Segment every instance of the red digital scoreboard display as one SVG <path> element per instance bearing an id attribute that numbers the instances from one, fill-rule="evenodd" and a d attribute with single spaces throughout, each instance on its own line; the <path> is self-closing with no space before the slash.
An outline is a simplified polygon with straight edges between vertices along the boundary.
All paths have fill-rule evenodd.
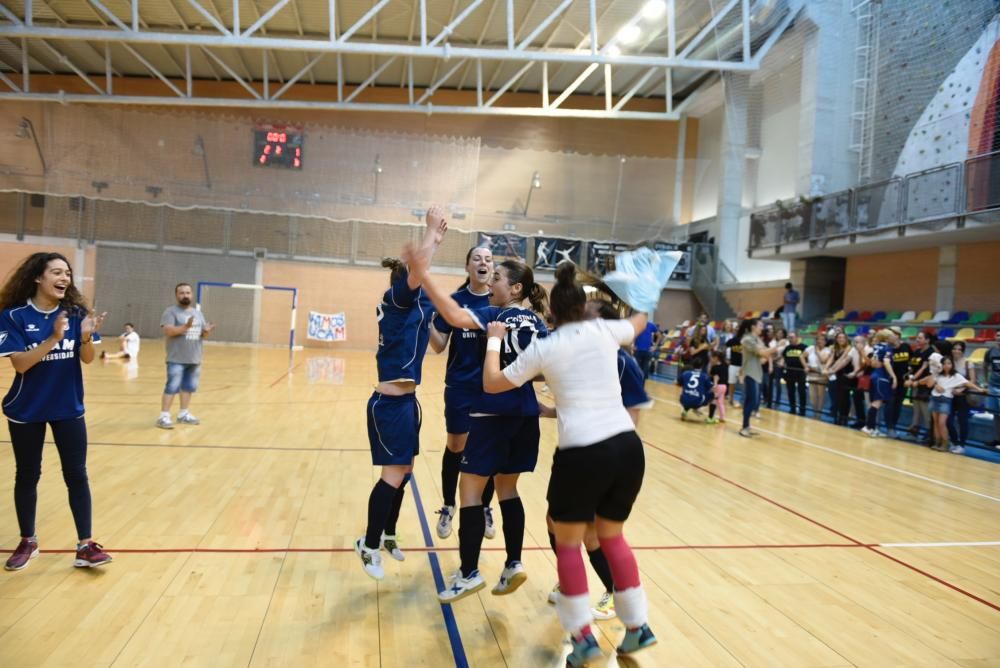
<path id="1" fill-rule="evenodd" d="M 303 160 L 304 135 L 302 126 L 265 123 L 257 123 L 254 129 L 254 165 L 261 167 L 277 167 L 298 170 L 302 168 Z"/>

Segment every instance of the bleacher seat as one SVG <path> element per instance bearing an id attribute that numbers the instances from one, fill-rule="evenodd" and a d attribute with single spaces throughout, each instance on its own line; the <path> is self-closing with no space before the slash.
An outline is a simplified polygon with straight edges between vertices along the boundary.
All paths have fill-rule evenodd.
<path id="1" fill-rule="evenodd" d="M 986 348 L 978 348 L 973 350 L 968 359 L 970 363 L 981 365 L 985 360 L 985 356 L 988 349 Z"/>
<path id="2" fill-rule="evenodd" d="M 884 322 L 888 319 L 888 314 L 884 311 L 876 311 L 867 322 L 879 323 Z"/>
<path id="3" fill-rule="evenodd" d="M 857 330 L 856 334 L 867 336 L 871 331 L 871 327 L 868 325 L 861 325 Z"/>
<path id="4" fill-rule="evenodd" d="M 943 324 L 957 325 L 966 321 L 969 319 L 970 315 L 968 311 L 958 311 L 945 320 Z"/>
<path id="5" fill-rule="evenodd" d="M 903 329 L 901 333 L 901 338 L 905 340 L 915 338 L 920 330 L 914 326 L 908 326 Z"/>
<path id="6" fill-rule="evenodd" d="M 966 327 L 958 330 L 954 337 L 955 340 L 968 341 L 975 338 L 975 332 L 972 328 Z"/>
<path id="7" fill-rule="evenodd" d="M 988 343 L 993 341 L 995 336 L 994 330 L 990 329 L 980 329 L 976 337 L 969 340 L 970 342 L 977 343 Z"/>
<path id="8" fill-rule="evenodd" d="M 802 331 L 803 334 L 815 334 L 818 329 L 818 325 L 815 323 L 811 323 L 805 327 Z"/>
<path id="9" fill-rule="evenodd" d="M 855 325 L 851 324 L 844 327 L 844 333 L 848 336 L 854 336 L 857 332 L 859 328 Z"/>
<path id="10" fill-rule="evenodd" d="M 902 316 L 902 312 L 898 311 L 888 311 L 884 317 L 883 320 L 887 322 L 893 322 L 898 321 L 901 316 Z"/>
<path id="11" fill-rule="evenodd" d="M 972 313 L 968 319 L 962 324 L 974 325 L 978 325 L 986 321 L 989 317 L 989 312 L 985 311 L 977 311 Z"/>
<path id="12" fill-rule="evenodd" d="M 942 310 L 937 312 L 930 318 L 930 322 L 939 323 L 945 323 L 949 320 L 951 315 L 950 311 L 946 310 Z"/>
<path id="13" fill-rule="evenodd" d="M 903 323 L 910 322 L 916 320 L 916 312 L 911 310 L 912 311 L 907 311 L 900 315 L 895 318 L 895 321 Z"/>
<path id="14" fill-rule="evenodd" d="M 934 315 L 932 311 L 926 310 L 925 311 L 921 311 L 915 316 L 914 321 L 918 323 L 924 323 L 932 321 Z"/>
<path id="15" fill-rule="evenodd" d="M 992 313 L 989 318 L 982 323 L 988 325 L 1000 325 L 1000 311 Z"/>
<path id="16" fill-rule="evenodd" d="M 761 316 L 761 311 L 753 311 L 749 317 L 754 318 L 760 318 Z"/>
<path id="17" fill-rule="evenodd" d="M 845 310 L 841 309 L 832 315 L 832 319 L 836 320 L 840 320 L 843 319 L 846 314 Z"/>
<path id="18" fill-rule="evenodd" d="M 864 322 L 869 322 L 873 315 L 873 311 L 867 310 L 859 313 L 857 320 Z"/>
<path id="19" fill-rule="evenodd" d="M 853 310 L 846 313 L 840 320 L 843 321 L 853 321 L 858 319 L 859 312 L 855 310 Z"/>
<path id="20" fill-rule="evenodd" d="M 950 339 L 954 337 L 956 333 L 955 329 L 950 327 L 944 327 L 939 329 L 936 333 L 939 339 Z"/>
<path id="21" fill-rule="evenodd" d="M 751 311 L 747 311 L 742 315 L 742 319 L 747 319 L 753 317 L 753 312 Z"/>
<path id="22" fill-rule="evenodd" d="M 771 316 L 770 311 L 764 311 L 760 313 L 759 317 L 763 319 L 770 318 Z"/>

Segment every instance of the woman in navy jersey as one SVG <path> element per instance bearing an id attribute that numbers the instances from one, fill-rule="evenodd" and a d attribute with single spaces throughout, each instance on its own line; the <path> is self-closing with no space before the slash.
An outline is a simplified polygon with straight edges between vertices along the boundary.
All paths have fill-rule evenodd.
<path id="1" fill-rule="evenodd" d="M 489 477 L 494 476 L 500 506 L 507 557 L 502 575 L 492 591 L 494 595 L 509 595 L 528 579 L 521 562 L 525 518 L 523 506 L 516 487 L 519 474 L 534 470 L 538 454 L 540 409 L 531 385 L 500 394 L 479 393 L 472 403 L 469 434 L 462 460 L 459 488 L 461 505 L 459 534 L 461 569 L 439 597 L 442 602 L 454 602 L 485 587 L 478 563 L 485 530 L 482 496 Z M 472 310 L 461 306 L 428 276 L 430 254 L 409 248 L 404 252 L 413 273 L 419 275 L 426 291 L 441 315 L 452 327 L 480 331 L 480 346 L 485 346 L 485 330 L 490 322 L 502 323 L 505 329 L 503 364 L 510 364 L 536 337 L 547 335 L 547 328 L 539 313 L 544 311 L 547 299 L 544 289 L 535 283 L 532 270 L 522 262 L 508 259 L 496 266 L 491 285 L 490 306 Z M 535 311 L 520 307 L 525 298 Z"/>
<path id="2" fill-rule="evenodd" d="M 559 440 L 547 493 L 550 514 L 554 522 L 561 595 L 556 604 L 562 626 L 571 634 L 572 651 L 567 658 L 567 666 L 583 666 L 601 657 L 601 651 L 590 627 L 593 620 L 581 548 L 588 523 L 596 519 L 597 538 L 612 571 L 617 614 L 627 631 L 617 650 L 620 655 L 631 654 L 657 642 L 647 623 L 648 605 L 633 552 L 621 534 L 642 484 L 644 472 L 644 449 L 622 400 L 620 386 L 616 383 L 618 346 L 632 342 L 646 328 L 647 316 L 639 313 L 626 320 L 586 319 L 586 295 L 575 279 L 575 266 L 563 262 L 556 270 L 557 283 L 552 291 L 552 312 L 558 326 L 552 335 L 534 343 L 509 365 L 501 365 L 503 328 L 492 322 L 488 328 L 489 339 L 484 367 L 484 390 L 503 393 L 529 386 L 532 379 L 543 374 L 554 394 L 558 420 Z"/>
<path id="3" fill-rule="evenodd" d="M 14 499 L 21 540 L 4 567 L 8 570 L 21 570 L 38 554 L 38 540 L 35 534 L 37 496 L 46 426 L 50 426 L 60 459 L 78 539 L 74 567 L 95 567 L 112 560 L 92 538 L 92 504 L 86 465 L 87 439 L 83 400 L 83 384 L 81 362 L 90 364 L 95 357 L 94 338 L 106 315 L 89 312 L 85 300 L 76 287 L 68 260 L 59 253 L 35 253 L 23 261 L 0 291 L 0 356 L 9 357 L 16 373 L 11 389 L 3 400 L 3 412 L 7 419 L 16 465 Z"/>
<path id="4" fill-rule="evenodd" d="M 421 287 L 421 279 L 412 273 L 399 260 L 385 259 L 381 264 L 392 270 L 390 285 L 376 309 L 379 328 L 379 342 L 376 356 L 378 383 L 367 405 L 368 434 L 373 465 L 381 467 L 381 474 L 369 497 L 366 533 L 355 541 L 355 549 L 367 574 L 378 581 L 384 578 L 381 549 L 398 561 L 405 560 L 396 538 L 396 526 L 407 483 L 410 479 L 414 458 L 419 452 L 420 407 L 415 394 L 421 379 L 421 368 L 428 341 L 433 308 Z M 426 250 L 429 258 L 443 239 L 447 226 L 442 210 L 434 206 L 427 212 L 425 234 L 421 248 Z"/>
<path id="5" fill-rule="evenodd" d="M 471 419 L 469 415 L 473 401 L 482 391 L 482 356 L 478 330 L 454 329 L 440 315 L 434 318 L 430 341 L 431 348 L 438 354 L 448 347 L 448 354 L 444 394 L 447 440 L 442 462 L 442 482 L 443 504 L 436 530 L 440 539 L 450 536 L 457 505 L 455 499 L 462 456 L 467 439 Z M 473 310 L 489 306 L 489 284 L 494 272 L 492 252 L 488 248 L 476 247 L 469 250 L 466 260 L 467 279 L 459 289 L 450 296 L 461 306 Z M 485 537 L 492 539 L 497 535 L 490 506 L 494 491 L 493 478 L 489 479 L 482 500 L 485 522 Z"/>

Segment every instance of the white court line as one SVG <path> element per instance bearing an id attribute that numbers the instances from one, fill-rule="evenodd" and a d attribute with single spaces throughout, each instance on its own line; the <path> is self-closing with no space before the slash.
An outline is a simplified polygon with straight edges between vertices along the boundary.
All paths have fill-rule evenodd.
<path id="1" fill-rule="evenodd" d="M 767 429 L 762 428 L 758 425 L 751 425 L 757 430 L 816 449 L 881 468 L 937 485 L 983 498 L 992 501 L 1000 503 L 1000 498 L 972 490 L 956 485 L 879 462 L 854 455 Z M 679 403 L 671 399 L 658 397 L 662 401 L 680 407 Z M 882 439 L 887 442 L 892 439 Z"/>
<path id="2" fill-rule="evenodd" d="M 884 548 L 925 548 L 948 547 L 995 547 L 1000 546 L 1000 541 L 981 541 L 979 542 L 942 542 L 920 543 L 881 543 L 877 546 Z"/>

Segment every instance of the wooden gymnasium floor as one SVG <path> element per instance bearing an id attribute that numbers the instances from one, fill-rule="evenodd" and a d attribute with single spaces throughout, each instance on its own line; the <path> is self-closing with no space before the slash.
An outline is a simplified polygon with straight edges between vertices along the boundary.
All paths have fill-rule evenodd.
<path id="1" fill-rule="evenodd" d="M 162 345 L 145 341 L 138 369 L 97 362 L 86 374 L 95 535 L 116 558 L 107 568 L 81 572 L 70 567 L 74 533 L 54 448 L 48 445 L 37 518 L 43 554 L 21 573 L 0 572 L 0 666 L 136 665 L 499 666 L 560 667 L 565 651 L 555 611 L 545 600 L 557 574 L 546 540 L 544 495 L 555 438 L 554 424 L 545 423 L 538 470 L 521 484 L 528 517 L 524 561 L 531 579 L 513 596 L 493 597 L 488 589 L 447 609 L 436 603 L 436 579 L 457 567 L 457 532 L 443 542 L 433 535 L 443 437 L 442 357 L 429 355 L 425 364 L 423 448 L 400 520 L 407 561 L 387 561 L 387 578 L 378 585 L 363 574 L 350 545 L 363 529 L 367 496 L 374 480 L 365 433 L 364 407 L 376 374 L 371 353 L 298 352 L 290 375 L 283 350 L 209 346 L 201 389 L 193 406 L 203 425 L 164 432 L 153 427 L 163 380 Z M 658 405 L 644 414 L 640 431 L 647 445 L 647 478 L 627 535 L 638 554 L 658 644 L 627 664 L 644 666 L 1000 666 L 1000 467 L 890 441 L 873 441 L 839 428 L 765 411 L 759 439 L 739 439 L 734 423 L 716 427 L 679 422 L 674 387 L 650 383 Z M 0 548 L 13 549 L 18 534 L 12 507 L 13 457 L 0 456 Z M 485 544 L 482 569 L 491 587 L 503 565 L 502 536 Z M 615 620 L 596 625 L 606 652 L 620 639 L 623 629 Z M 0 381 L 8 387 L 12 370 L 3 362 Z"/>

